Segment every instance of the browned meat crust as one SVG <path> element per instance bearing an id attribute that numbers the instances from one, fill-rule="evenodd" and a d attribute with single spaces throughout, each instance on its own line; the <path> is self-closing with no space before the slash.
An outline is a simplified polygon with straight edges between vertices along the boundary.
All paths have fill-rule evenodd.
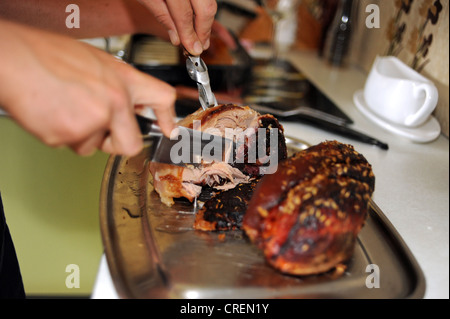
<path id="1" fill-rule="evenodd" d="M 242 225 L 242 221 L 248 205 L 259 179 L 254 179 L 247 183 L 241 183 L 232 189 L 218 192 L 210 199 L 204 203 L 204 205 L 196 215 L 196 219 L 193 227 L 198 230 L 208 231 L 231 230 L 240 229 Z"/>
<path id="2" fill-rule="evenodd" d="M 332 141 L 319 144 L 299 153 L 280 164 L 276 173 L 264 176 L 256 188 L 243 221 L 243 228 L 250 239 L 262 249 L 267 261 L 274 267 L 285 273 L 300 275 L 307 275 L 325 272 L 346 261 L 352 256 L 356 237 L 363 225 L 367 215 L 369 201 L 374 190 L 375 177 L 368 161 L 351 146 Z"/>

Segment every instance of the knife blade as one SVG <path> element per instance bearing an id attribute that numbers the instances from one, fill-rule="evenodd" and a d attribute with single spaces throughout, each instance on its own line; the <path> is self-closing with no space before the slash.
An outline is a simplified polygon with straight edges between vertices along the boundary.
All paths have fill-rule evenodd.
<path id="1" fill-rule="evenodd" d="M 136 114 L 136 119 L 142 134 L 153 136 L 156 140 L 152 147 L 151 157 L 150 160 L 156 162 L 170 164 L 180 166 L 196 166 L 204 162 L 223 162 L 234 163 L 238 145 L 231 140 L 218 135 L 214 135 L 180 126 L 175 129 L 170 138 L 163 135 L 160 128 L 155 121 L 149 118 Z"/>

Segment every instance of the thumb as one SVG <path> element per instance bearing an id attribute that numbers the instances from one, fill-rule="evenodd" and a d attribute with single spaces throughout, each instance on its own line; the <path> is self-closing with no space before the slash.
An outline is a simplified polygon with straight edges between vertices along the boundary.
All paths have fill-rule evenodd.
<path id="1" fill-rule="evenodd" d="M 140 105 L 146 108 L 151 108 L 164 135 L 169 137 L 171 132 L 175 127 L 175 110 L 176 92 L 175 88 L 160 80 L 138 71 L 137 70 L 130 83 L 130 94 L 132 102 L 135 106 Z"/>

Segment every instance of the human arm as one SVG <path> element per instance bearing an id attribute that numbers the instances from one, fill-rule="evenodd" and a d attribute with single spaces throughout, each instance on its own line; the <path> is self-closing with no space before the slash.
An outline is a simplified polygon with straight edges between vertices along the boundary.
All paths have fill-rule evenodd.
<path id="1" fill-rule="evenodd" d="M 186 49 L 193 54 L 199 54 L 208 48 L 211 29 L 217 9 L 216 0 L 101 0 L 92 1 L 86 0 L 75 1 L 80 10 L 80 28 L 66 28 L 65 19 L 68 14 L 64 11 L 68 5 L 74 2 L 70 0 L 19 0 L 15 1 L 0 1 L 0 18 L 8 19 L 48 30 L 59 32 L 76 38 L 87 38 L 112 35 L 140 33 L 152 34 L 170 40 L 175 45 L 183 44 Z"/>
<path id="2" fill-rule="evenodd" d="M 136 0 L 79 0 L 75 2 L 78 5 L 80 12 L 80 28 L 68 28 L 66 25 L 66 18 L 69 14 L 66 10 L 67 6 L 74 3 L 72 0 L 17 0 L 15 1 L 0 1 L 0 18 L 24 24 L 45 30 L 55 32 L 75 38 L 87 38 L 104 37 L 118 35 L 138 33 L 146 33 L 155 35 L 162 38 L 169 39 L 165 28 L 158 22 L 153 14 L 142 4 Z"/>
<path id="3" fill-rule="evenodd" d="M 144 105 L 152 108 L 164 133 L 169 135 L 174 126 L 174 113 L 175 90 L 167 84 L 138 71 L 108 54 L 84 43 L 63 36 L 0 19 L 0 57 L 2 64 L 0 71 L 0 105 L 25 129 L 50 146 L 68 146 L 81 155 L 87 155 L 98 149 L 108 153 L 130 155 L 136 154 L 142 147 L 142 141 L 134 115 L 136 105 Z"/>

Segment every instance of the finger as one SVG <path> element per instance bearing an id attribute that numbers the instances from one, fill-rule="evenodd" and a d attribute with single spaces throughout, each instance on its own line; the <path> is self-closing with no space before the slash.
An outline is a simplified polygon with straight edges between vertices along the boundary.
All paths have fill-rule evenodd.
<path id="1" fill-rule="evenodd" d="M 141 151 L 143 147 L 143 142 L 142 135 L 137 124 L 134 113 L 128 113 L 128 116 L 117 114 L 113 119 L 115 127 L 114 133 L 111 135 L 113 146 L 123 154 L 126 155 L 131 156 L 135 155 Z M 120 124 L 120 128 L 118 127 Z"/>
<path id="2" fill-rule="evenodd" d="M 191 0 L 192 7 L 194 12 L 194 18 L 195 16 L 194 25 L 195 31 L 199 39 L 203 45 L 203 50 L 209 49 L 210 41 L 211 29 L 214 22 L 215 15 L 217 11 L 217 4 L 215 0 Z"/>
<path id="3" fill-rule="evenodd" d="M 200 55 L 203 51 L 203 44 L 197 35 L 194 25 L 194 12 L 190 1 L 182 0 L 167 0 L 166 2 L 170 13 L 172 17 L 174 22 L 181 42 L 187 51 L 194 55 Z"/>
<path id="4" fill-rule="evenodd" d="M 159 23 L 160 22 L 168 31 L 168 33 L 171 43 L 176 46 L 180 45 L 180 39 L 177 30 L 176 26 L 171 16 L 168 8 L 165 1 L 161 0 L 138 0 L 143 4 L 151 11 Z"/>
<path id="5" fill-rule="evenodd" d="M 153 110 L 151 106 L 143 105 L 138 105 L 135 107 L 136 113 L 144 117 L 151 118 L 156 117 L 157 121 L 157 125 L 160 127 L 163 134 L 169 137 L 172 131 L 175 127 L 173 118 L 174 119 L 176 115 L 173 108 L 165 108 Z"/>
<path id="6" fill-rule="evenodd" d="M 116 105 L 111 105 L 111 117 L 108 128 L 109 134 L 106 135 L 99 148 L 106 153 L 115 154 L 119 154 L 129 156 L 134 156 L 142 149 L 143 145 L 142 135 L 136 122 L 134 112 L 131 100 L 118 102 Z"/>
<path id="7" fill-rule="evenodd" d="M 162 132 L 165 136 L 170 137 L 171 132 L 175 127 L 175 118 L 176 116 L 174 104 L 175 104 L 175 100 L 171 94 L 175 95 L 171 90 L 165 94 L 161 94 L 157 99 L 153 99 L 153 101 L 149 102 L 149 98 L 140 100 L 148 102 L 144 103 L 144 108 L 151 108 L 157 120 L 157 123 L 161 129 Z"/>
<path id="8" fill-rule="evenodd" d="M 158 121 L 158 123 L 164 135 L 170 136 L 171 130 L 175 128 L 175 108 L 176 92 L 175 88 L 160 80 L 140 72 L 137 72 L 127 79 L 130 84 L 130 93 L 133 105 L 140 105 L 149 108 L 151 108 Z M 142 110 L 140 112 L 142 115 Z"/>
<path id="9" fill-rule="evenodd" d="M 129 116 L 128 119 L 128 125 L 124 125 L 123 119 L 119 120 L 114 120 L 112 124 L 112 128 L 109 134 L 105 136 L 99 148 L 103 152 L 111 154 L 118 154 L 128 156 L 133 156 L 137 154 L 142 150 L 143 146 L 143 140 L 136 123 L 134 117 Z"/>
<path id="10" fill-rule="evenodd" d="M 79 155 L 84 156 L 89 156 L 94 154 L 96 150 L 101 148 L 101 144 L 102 145 L 107 133 L 105 131 L 101 131 L 97 133 L 90 136 L 84 140 L 76 143 L 71 144 L 69 147 Z"/>
<path id="11" fill-rule="evenodd" d="M 167 108 L 164 107 L 160 108 L 156 108 L 154 109 L 154 113 L 157 119 L 158 125 L 160 126 L 161 130 L 166 137 L 170 137 L 172 130 L 175 129 L 175 125 L 173 120 L 175 117 L 175 113 L 174 108 Z"/>

